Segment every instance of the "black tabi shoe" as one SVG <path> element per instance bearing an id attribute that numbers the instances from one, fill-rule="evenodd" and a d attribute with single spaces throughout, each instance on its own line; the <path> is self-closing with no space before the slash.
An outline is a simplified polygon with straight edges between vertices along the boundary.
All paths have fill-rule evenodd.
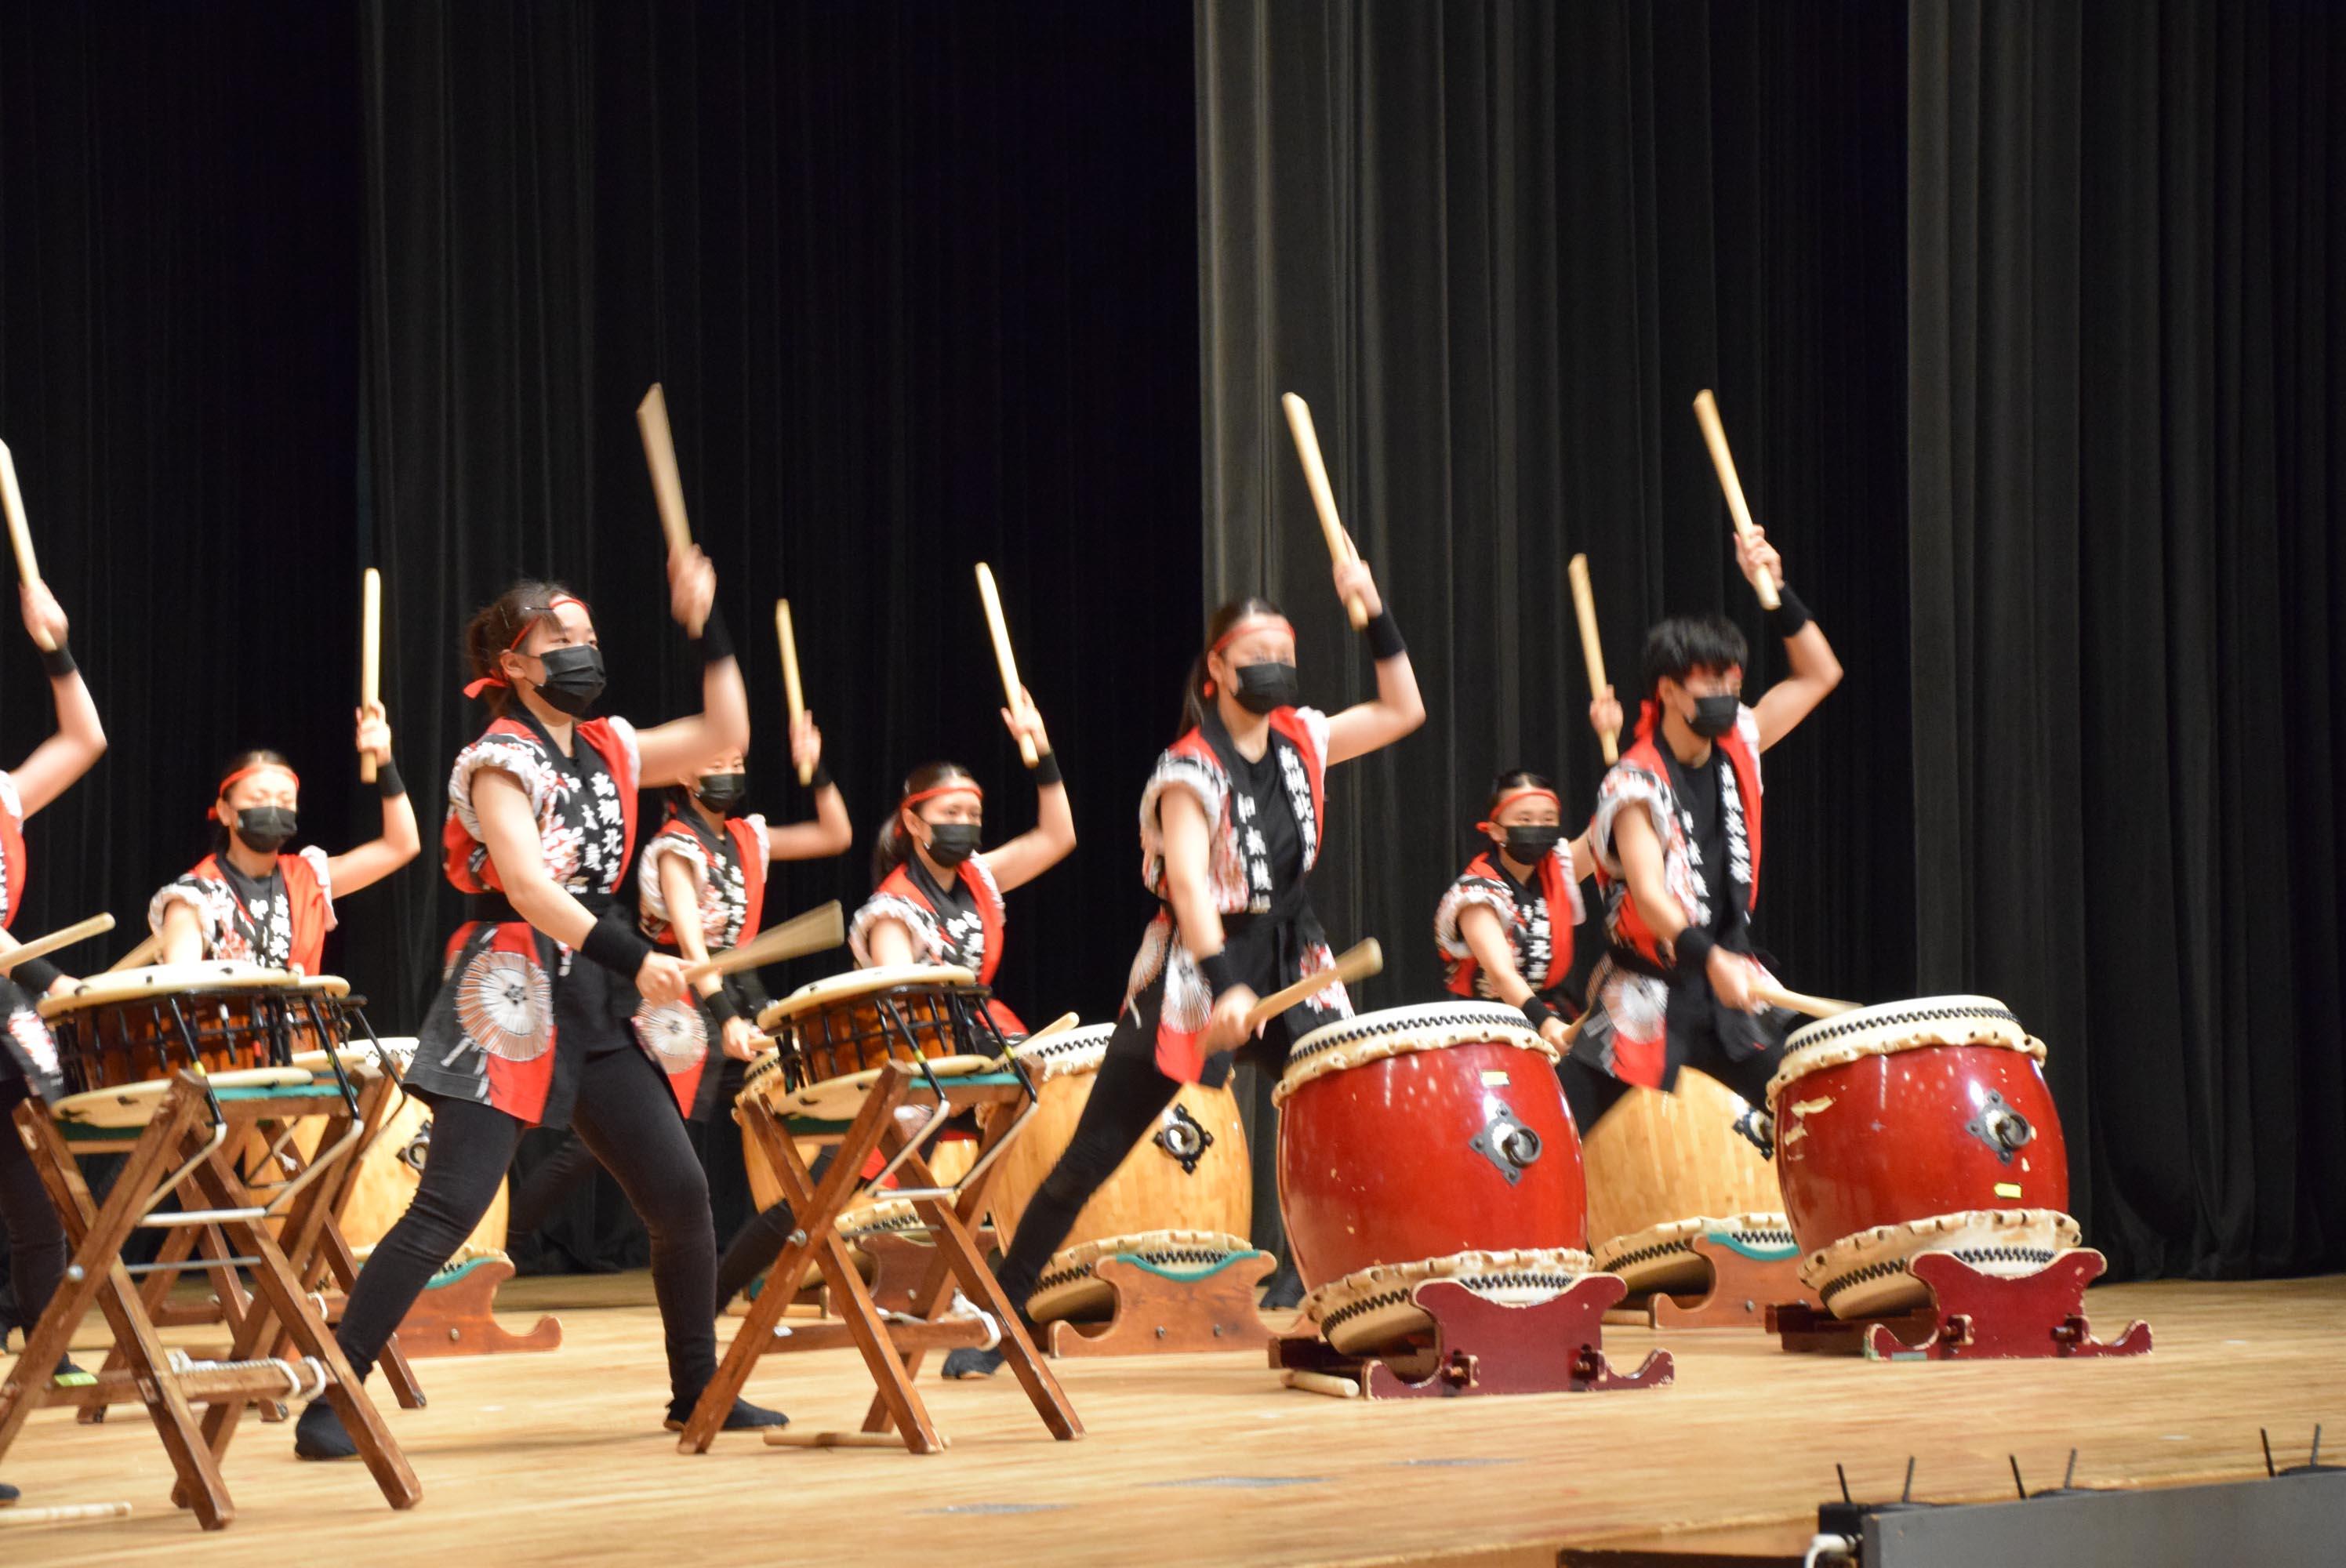
<path id="1" fill-rule="evenodd" d="M 14 1504 L 18 1501 L 20 1494 L 17 1489 L 5 1482 L 0 1482 L 0 1507 L 5 1507 Z"/>
<path id="2" fill-rule="evenodd" d="M 790 1419 L 784 1413 L 754 1405 L 737 1398 L 720 1430 L 728 1432 L 786 1427 Z M 665 1430 L 674 1433 L 684 1431 L 697 1402 L 672 1400 L 664 1424 Z"/>
<path id="3" fill-rule="evenodd" d="M 1001 1368 L 1005 1359 L 1004 1351 L 998 1347 L 984 1349 L 965 1346 L 953 1349 L 947 1355 L 940 1374 L 946 1380 L 975 1380 L 990 1377 Z"/>
<path id="4" fill-rule="evenodd" d="M 330 1400 L 321 1398 L 309 1402 L 295 1426 L 295 1454 L 304 1461 L 329 1461 L 357 1458 L 359 1451 Z"/>

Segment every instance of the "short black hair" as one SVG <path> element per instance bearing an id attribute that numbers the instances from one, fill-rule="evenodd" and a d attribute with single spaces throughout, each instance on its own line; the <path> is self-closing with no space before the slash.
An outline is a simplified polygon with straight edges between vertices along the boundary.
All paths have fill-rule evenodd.
<path id="1" fill-rule="evenodd" d="M 1698 669 L 1723 670 L 1746 664 L 1749 646 L 1739 629 L 1723 616 L 1674 616 L 1653 626 L 1647 635 L 1643 657 L 1646 696 L 1656 697 L 1662 678 L 1684 681 Z"/>

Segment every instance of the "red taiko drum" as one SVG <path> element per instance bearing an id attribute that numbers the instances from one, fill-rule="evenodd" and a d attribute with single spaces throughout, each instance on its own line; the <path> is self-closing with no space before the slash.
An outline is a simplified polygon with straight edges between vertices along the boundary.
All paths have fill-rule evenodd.
<path id="1" fill-rule="evenodd" d="M 1525 1025 L 1520 1012 L 1489 1003 L 1461 1002 L 1385 1010 L 1328 1025 L 1297 1041 L 1276 1097 L 1282 1107 L 1278 1163 L 1281 1210 L 1296 1266 L 1308 1289 L 1303 1313 L 1335 1349 L 1353 1353 L 1391 1344 L 1429 1325 L 1412 1298 L 1419 1280 L 1448 1277 L 1499 1301 L 1527 1302 L 1553 1297 L 1587 1271 L 1586 1195 L 1579 1142 L 1555 1073 L 1556 1051 Z"/>
<path id="2" fill-rule="evenodd" d="M 1930 1292 L 1904 1267 L 1920 1251 L 1950 1251 L 1983 1272 L 2010 1276 L 2033 1274 L 2080 1237 L 2067 1212 L 2068 1173 L 2059 1118 L 2040 1067 L 2045 1052 L 2000 1001 L 1949 995 L 1861 1009 L 1808 1024 L 1790 1036 L 1787 1057 L 1768 1090 L 1776 1129 L 1778 1175 L 1793 1232 L 1803 1252 L 1801 1277 L 1836 1315 L 1846 1318 L 1889 1314 L 1928 1303 Z"/>

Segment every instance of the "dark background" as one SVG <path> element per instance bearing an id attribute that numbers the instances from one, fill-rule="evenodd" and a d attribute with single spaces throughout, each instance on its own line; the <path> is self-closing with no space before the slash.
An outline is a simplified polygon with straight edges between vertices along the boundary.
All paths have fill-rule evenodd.
<path id="1" fill-rule="evenodd" d="M 648 721 L 685 709 L 697 685 L 666 603 L 632 406 L 652 379 L 667 383 L 696 531 L 717 563 L 759 724 L 752 803 L 781 820 L 806 810 L 784 760 L 770 601 L 792 595 L 811 701 L 858 824 L 849 859 L 780 874 L 777 911 L 863 892 L 870 834 L 909 765 L 952 755 L 985 778 L 996 834 L 1031 821 L 981 631 L 968 564 L 994 563 L 1028 678 L 1067 766 L 1083 847 L 1014 904 L 1003 992 L 1030 1017 L 1113 1009 L 1143 916 L 1129 812 L 1211 602 L 1265 586 L 1299 621 L 1307 693 L 1330 708 L 1365 692 L 1275 398 L 1311 398 L 1340 500 L 1412 643 L 1433 718 L 1403 746 L 1338 773 L 1317 899 L 1338 941 L 1381 935 L 1393 966 L 1367 1005 L 1434 994 L 1429 919 L 1498 767 L 1545 767 L 1582 809 L 1597 779 L 1562 562 L 1589 553 L 1613 676 L 1634 684 L 1640 627 L 1667 610 L 1725 608 L 1755 637 L 1754 687 L 1774 673 L 1688 402 L 1715 387 L 1749 495 L 1850 669 L 1846 685 L 1770 763 L 1763 933 L 1796 985 L 1872 999 L 1962 988 L 2006 997 L 2050 1044 L 2082 1218 L 2125 1270 L 2242 1274 L 2334 1267 L 2346 1245 L 2346 1092 L 2340 1064 L 2340 443 L 2341 38 L 2318 5 L 1706 4 L 1303 5 L 396 4 L 0 8 L 0 419 L 114 751 L 34 828 L 26 933 L 104 906 L 136 927 L 150 889 L 197 857 L 219 758 L 274 742 L 303 770 L 305 835 L 338 849 L 374 830 L 347 754 L 360 565 L 388 575 L 387 697 L 429 840 L 448 759 L 480 721 L 457 695 L 462 617 L 518 570 L 561 573 L 596 606 L 618 710 Z M 331 955 L 393 1027 L 412 1025 L 455 906 L 428 865 L 349 901 Z M 6 634 L 0 759 L 20 759 L 51 723 L 32 650 Z"/>

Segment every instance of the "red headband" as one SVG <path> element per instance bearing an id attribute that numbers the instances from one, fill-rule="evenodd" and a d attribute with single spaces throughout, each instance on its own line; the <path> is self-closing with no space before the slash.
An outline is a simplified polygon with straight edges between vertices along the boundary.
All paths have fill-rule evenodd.
<path id="1" fill-rule="evenodd" d="M 967 792 L 976 796 L 982 804 L 983 789 L 974 779 L 958 778 L 945 783 L 905 795 L 900 802 L 899 812 L 909 811 L 918 804 L 930 799 L 949 794 Z"/>
<path id="2" fill-rule="evenodd" d="M 1518 799 L 1529 797 L 1545 798 L 1561 811 L 1561 801 L 1553 790 L 1541 786 L 1525 785 L 1504 791 L 1490 809 L 1490 819 L 1477 823 L 1478 830 L 1487 830 L 1496 826 L 1495 820 L 1499 813 Z"/>
<path id="3" fill-rule="evenodd" d="M 283 771 L 298 790 L 300 783 L 298 777 L 289 765 L 277 762 L 259 762 L 233 771 L 221 780 L 217 789 L 216 798 L 224 798 L 231 788 L 244 778 L 262 771 L 272 770 Z M 217 817 L 217 810 L 215 807 L 207 813 Z"/>
<path id="4" fill-rule="evenodd" d="M 591 617 L 591 611 L 585 602 L 567 593 L 556 593 L 546 606 L 526 610 L 522 624 L 505 651 L 515 651 L 538 619 L 551 613 L 565 603 L 576 605 Z M 500 673 L 493 672 L 469 682 L 462 690 L 468 698 L 478 698 L 485 688 L 493 687 L 509 688 L 510 684 Z"/>
<path id="5" fill-rule="evenodd" d="M 1291 638 L 1294 633 L 1291 625 L 1283 616 L 1259 614 L 1243 616 L 1210 645 L 1209 653 L 1219 653 L 1230 642 L 1242 636 L 1260 630 L 1274 628 L 1285 630 Z"/>

